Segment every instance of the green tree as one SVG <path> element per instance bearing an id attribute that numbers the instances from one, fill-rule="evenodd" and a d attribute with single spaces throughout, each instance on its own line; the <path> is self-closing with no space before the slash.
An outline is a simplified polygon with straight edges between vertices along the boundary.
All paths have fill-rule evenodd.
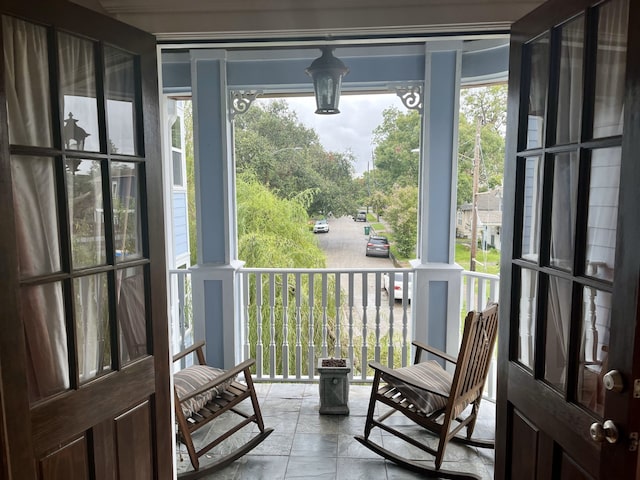
<path id="1" fill-rule="evenodd" d="M 236 184 L 238 209 L 237 214 L 239 245 L 239 257 L 246 262 L 246 267 L 279 268 L 325 268 L 325 257 L 314 236 L 307 228 L 307 216 L 304 195 L 299 195 L 293 199 L 284 199 L 280 198 L 258 181 L 253 173 L 246 172 L 238 175 Z"/>
<path id="2" fill-rule="evenodd" d="M 379 217 L 385 213 L 385 210 L 389 203 L 389 199 L 387 195 L 380 191 L 375 191 L 371 196 L 370 204 L 373 208 L 377 215 L 379 221 Z"/>
<path id="3" fill-rule="evenodd" d="M 485 191 L 502 184 L 504 157 L 504 133 L 506 125 L 507 86 L 503 84 L 465 90 L 461 92 L 461 112 L 459 126 L 458 187 L 457 200 L 458 205 L 472 201 L 473 160 L 476 131 L 476 119 L 480 118 L 481 130 L 480 135 L 481 139 L 480 146 L 481 156 L 479 186 L 479 191 Z"/>
<path id="4" fill-rule="evenodd" d="M 187 197 L 189 237 L 190 259 L 191 265 L 197 265 L 197 236 L 196 213 L 195 186 L 194 146 L 193 143 L 193 110 L 191 101 L 184 101 L 184 108 L 185 142 L 184 148 L 186 167 Z"/>
<path id="5" fill-rule="evenodd" d="M 400 255 L 404 258 L 411 258 L 416 255 L 415 249 L 417 237 L 417 199 L 418 191 L 417 186 L 412 186 L 407 186 L 394 188 L 389 200 L 389 204 L 385 212 L 385 218 L 393 229 L 395 242 L 395 247 Z"/>
<path id="6" fill-rule="evenodd" d="M 419 147 L 420 139 L 420 128 L 421 118 L 419 113 L 414 109 L 404 114 L 394 107 L 383 110 L 383 121 L 374 131 L 374 142 L 376 146 L 374 151 L 375 163 L 375 182 L 374 187 L 383 191 L 387 191 L 394 185 L 404 186 L 409 185 L 418 185 L 419 162 L 419 155 L 413 151 Z"/>
<path id="7" fill-rule="evenodd" d="M 235 118 L 235 139 L 236 167 L 238 173 L 249 171 L 254 172 L 257 180 L 267 186 L 281 198 L 294 198 L 299 192 L 315 190 L 314 201 L 307 205 L 309 215 L 332 212 L 336 215 L 351 213 L 357 204 L 352 185 L 355 159 L 351 153 L 328 152 L 324 150 L 315 131 L 300 123 L 295 112 L 291 111 L 285 100 L 274 100 L 264 104 L 256 103 L 244 114 Z"/>

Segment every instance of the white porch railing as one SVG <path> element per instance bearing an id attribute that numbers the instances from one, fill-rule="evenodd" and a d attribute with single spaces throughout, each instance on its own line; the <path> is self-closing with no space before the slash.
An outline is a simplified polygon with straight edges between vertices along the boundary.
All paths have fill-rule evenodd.
<path id="1" fill-rule="evenodd" d="M 484 309 L 489 302 L 499 302 L 499 275 L 488 274 L 469 271 L 463 271 L 462 276 L 462 286 L 461 311 L 463 316 L 468 310 L 479 310 Z M 494 349 L 494 353 L 490 366 L 487 381 L 485 388 L 485 396 L 490 399 L 495 401 L 497 393 L 497 349 Z"/>
<path id="2" fill-rule="evenodd" d="M 170 327 L 171 341 L 173 352 L 178 352 L 193 344 L 194 340 L 193 335 L 193 319 L 191 279 L 191 271 L 187 269 L 174 269 L 169 271 L 169 300 L 171 316 L 170 321 Z M 185 367 L 185 359 L 182 359 L 179 365 L 174 365 L 175 369 L 179 370 Z M 186 357 L 191 361 L 191 356 Z"/>
<path id="3" fill-rule="evenodd" d="M 255 380 L 272 382 L 291 381 L 317 381 L 316 367 L 318 358 L 329 357 L 342 357 L 350 359 L 352 366 L 351 379 L 360 382 L 370 382 L 372 373 L 367 365 L 369 361 L 374 360 L 395 368 L 411 363 L 411 304 L 408 298 L 411 269 L 270 269 L 244 268 L 239 271 L 243 285 L 242 313 L 237 320 L 243 322 L 243 356 L 256 359 Z M 170 275 L 170 292 L 172 319 L 172 341 L 176 351 L 193 341 L 193 325 L 191 315 L 190 270 L 171 270 Z M 484 308 L 489 301 L 498 301 L 499 276 L 463 271 L 459 323 L 469 309 Z M 393 280 L 395 272 L 403 273 L 403 300 L 394 301 L 383 289 L 385 273 Z M 496 364 L 494 355 L 485 396 L 495 400 L 496 386 Z"/>
<path id="4" fill-rule="evenodd" d="M 393 367 L 405 366 L 409 363 L 411 322 L 410 304 L 408 300 L 408 285 L 404 290 L 404 299 L 397 302 L 383 291 L 384 274 L 389 274 L 393 282 L 394 272 L 403 272 L 405 286 L 409 281 L 409 270 L 333 269 L 265 269 L 247 268 L 240 271 L 243 278 L 245 333 L 244 355 L 256 358 L 256 380 L 316 380 L 317 359 L 327 357 L 343 357 L 351 360 L 353 380 L 367 381 L 370 373 L 367 363 L 374 360 Z"/>

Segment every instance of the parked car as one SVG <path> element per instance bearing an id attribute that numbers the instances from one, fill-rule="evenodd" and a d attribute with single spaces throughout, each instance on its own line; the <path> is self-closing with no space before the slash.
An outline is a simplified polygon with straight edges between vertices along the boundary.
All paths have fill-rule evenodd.
<path id="1" fill-rule="evenodd" d="M 366 217 L 366 210 L 359 210 L 355 216 L 354 217 L 354 221 L 359 221 L 366 222 L 367 218 Z"/>
<path id="2" fill-rule="evenodd" d="M 389 257 L 389 243 L 387 237 L 379 236 L 370 236 L 367 243 L 366 250 L 366 256 L 372 256 Z"/>
<path id="3" fill-rule="evenodd" d="M 328 233 L 329 231 L 329 225 L 326 219 L 322 219 L 316 221 L 313 228 L 313 233 Z"/>
<path id="4" fill-rule="evenodd" d="M 383 287 L 394 300 L 403 300 L 404 274 L 401 272 L 393 272 L 393 285 L 390 280 L 390 274 L 388 273 L 383 274 Z M 407 297 L 410 302 L 412 296 L 412 291 L 413 273 L 408 273 L 407 292 Z"/>

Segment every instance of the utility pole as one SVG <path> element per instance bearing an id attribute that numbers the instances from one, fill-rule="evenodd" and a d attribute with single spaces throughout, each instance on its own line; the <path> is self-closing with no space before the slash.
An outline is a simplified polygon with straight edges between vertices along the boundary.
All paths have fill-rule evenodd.
<path id="1" fill-rule="evenodd" d="M 477 232 L 477 214 L 478 216 L 477 207 L 478 181 L 479 177 L 480 156 L 481 120 L 479 115 L 476 120 L 476 130 L 474 150 L 472 194 L 472 224 L 471 231 L 470 271 L 476 271 Z"/>

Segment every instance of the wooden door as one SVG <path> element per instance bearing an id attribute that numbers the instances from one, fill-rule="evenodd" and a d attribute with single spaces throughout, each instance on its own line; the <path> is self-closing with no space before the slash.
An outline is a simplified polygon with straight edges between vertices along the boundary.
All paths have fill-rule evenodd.
<path id="1" fill-rule="evenodd" d="M 1 477 L 9 479 L 164 479 L 172 476 L 168 340 L 157 81 L 156 44 L 153 36 L 62 0 L 5 0 L 0 8 L 3 61 L 0 71 L 0 255 L 0 355 Z"/>
<path id="2" fill-rule="evenodd" d="M 509 122 L 505 176 L 504 243 L 501 274 L 501 314 L 496 465 L 496 478 L 531 479 L 633 479 L 637 476 L 638 423 L 640 378 L 638 315 L 640 209 L 640 128 L 639 65 L 640 3 L 628 0 L 551 0 L 513 25 L 510 58 Z"/>

